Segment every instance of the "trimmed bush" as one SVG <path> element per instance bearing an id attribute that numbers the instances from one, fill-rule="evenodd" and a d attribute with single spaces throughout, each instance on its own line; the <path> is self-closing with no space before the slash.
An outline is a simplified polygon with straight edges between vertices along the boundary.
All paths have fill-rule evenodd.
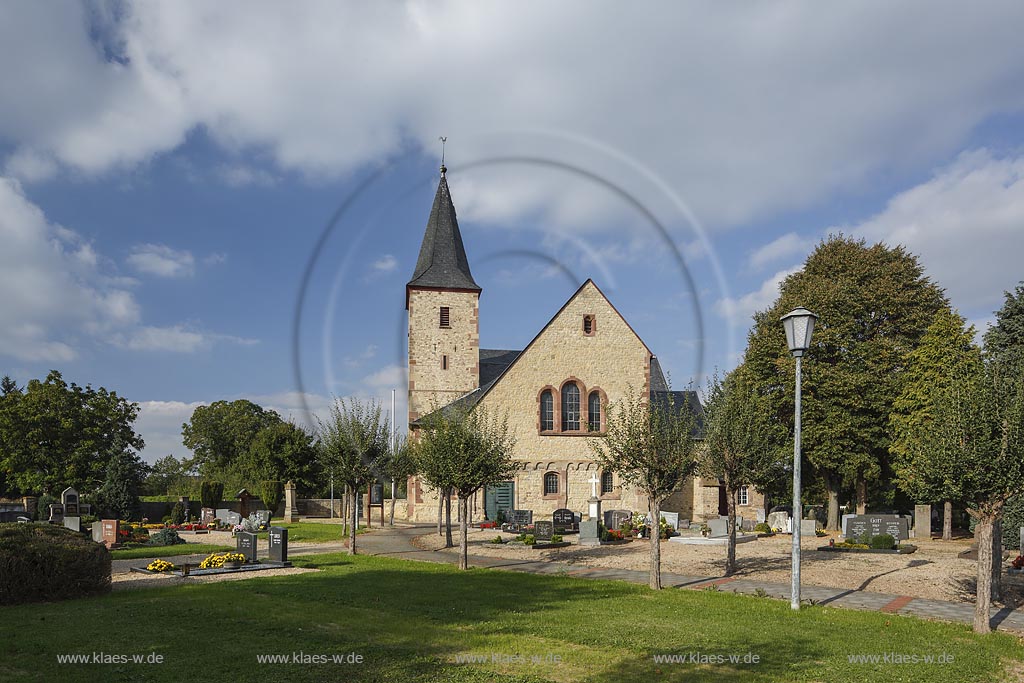
<path id="1" fill-rule="evenodd" d="M 149 535 L 147 545 L 162 546 L 169 546 L 187 543 L 180 536 L 176 530 L 170 529 L 163 529 Z"/>
<path id="2" fill-rule="evenodd" d="M 202 506 L 208 508 L 216 508 L 219 504 L 223 497 L 224 486 L 223 482 L 203 481 L 200 488 L 200 498 Z"/>
<path id="3" fill-rule="evenodd" d="M 765 522 L 755 524 L 753 531 L 757 533 L 771 533 L 772 531 L 770 525 Z"/>
<path id="4" fill-rule="evenodd" d="M 894 537 L 888 534 L 882 534 L 877 536 L 871 537 L 870 544 L 871 549 L 890 550 L 896 548 L 896 543 Z"/>
<path id="5" fill-rule="evenodd" d="M 179 501 L 173 506 L 170 517 L 170 521 L 172 524 L 179 525 L 183 524 L 185 519 L 185 510 L 183 502 Z"/>
<path id="6" fill-rule="evenodd" d="M 66 528 L 50 525 L 16 524 L 0 524 L 0 605 L 6 605 L 61 600 L 108 593 L 111 586 L 111 557 L 106 548 Z"/>

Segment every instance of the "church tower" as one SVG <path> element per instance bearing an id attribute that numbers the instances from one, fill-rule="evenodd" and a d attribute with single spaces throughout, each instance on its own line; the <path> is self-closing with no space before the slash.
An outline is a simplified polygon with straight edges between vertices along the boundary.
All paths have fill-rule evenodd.
<path id="1" fill-rule="evenodd" d="M 448 404 L 479 386 L 479 297 L 482 290 L 473 280 L 445 175 L 447 169 L 442 165 L 440 179 L 426 228 L 414 274 L 407 284 L 408 337 L 409 419 L 414 420 Z"/>

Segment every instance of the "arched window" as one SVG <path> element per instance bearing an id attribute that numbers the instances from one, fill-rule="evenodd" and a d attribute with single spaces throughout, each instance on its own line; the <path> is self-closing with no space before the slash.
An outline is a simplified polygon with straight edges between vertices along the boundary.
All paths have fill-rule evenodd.
<path id="1" fill-rule="evenodd" d="M 544 485 L 544 495 L 557 494 L 558 492 L 558 474 L 554 472 L 549 472 L 544 475 L 543 483 Z"/>
<path id="2" fill-rule="evenodd" d="M 588 427 L 590 431 L 597 432 L 601 430 L 601 398 L 599 392 L 594 391 L 589 394 L 588 401 Z"/>
<path id="3" fill-rule="evenodd" d="M 613 492 L 614 484 L 613 473 L 609 471 L 602 472 L 601 481 L 601 494 L 609 494 Z"/>
<path id="4" fill-rule="evenodd" d="M 546 390 L 541 394 L 540 401 L 540 429 L 543 431 L 550 431 L 554 429 L 553 415 L 553 398 L 551 390 Z"/>
<path id="5" fill-rule="evenodd" d="M 580 391 L 577 385 L 570 382 L 563 386 L 561 392 L 561 397 L 562 431 L 580 431 Z"/>

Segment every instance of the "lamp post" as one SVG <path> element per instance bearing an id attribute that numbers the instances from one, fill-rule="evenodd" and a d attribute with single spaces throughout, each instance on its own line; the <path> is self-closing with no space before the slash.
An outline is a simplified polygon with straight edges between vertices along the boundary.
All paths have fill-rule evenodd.
<path id="1" fill-rule="evenodd" d="M 802 307 L 794 310 L 781 318 L 786 333 L 788 348 L 795 358 L 796 364 L 793 482 L 791 609 L 800 610 L 801 523 L 802 517 L 801 488 L 801 390 L 802 356 L 809 349 L 817 315 Z"/>

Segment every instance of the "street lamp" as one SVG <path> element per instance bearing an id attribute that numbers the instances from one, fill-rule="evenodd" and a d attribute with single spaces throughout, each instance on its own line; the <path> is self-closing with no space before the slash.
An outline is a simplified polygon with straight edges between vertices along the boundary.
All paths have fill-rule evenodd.
<path id="1" fill-rule="evenodd" d="M 794 449 L 793 481 L 791 609 L 800 610 L 801 521 L 802 517 L 801 490 L 801 387 L 802 357 L 809 348 L 817 316 L 803 307 L 794 310 L 781 318 L 786 334 L 788 347 L 796 361 Z"/>

